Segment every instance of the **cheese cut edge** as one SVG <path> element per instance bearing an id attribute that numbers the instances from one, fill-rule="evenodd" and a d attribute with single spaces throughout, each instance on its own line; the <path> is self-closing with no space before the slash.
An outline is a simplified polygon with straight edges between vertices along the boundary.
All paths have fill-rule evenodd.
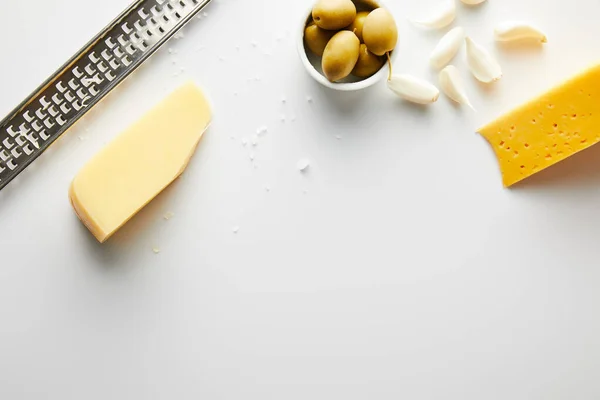
<path id="1" fill-rule="evenodd" d="M 192 158 L 204 134 L 211 124 L 212 120 L 212 108 L 203 91 L 190 81 L 180 87 L 173 92 L 165 99 L 157 104 L 145 113 L 136 121 L 129 126 L 118 136 L 113 140 L 117 140 L 119 136 L 127 132 L 137 125 L 139 121 L 150 115 L 172 96 L 179 92 L 188 91 L 192 90 L 198 95 L 198 99 L 208 110 L 209 117 L 190 150 L 181 167 L 174 176 L 142 205 L 140 206 L 138 210 L 125 219 L 121 224 L 113 229 L 103 229 L 99 221 L 92 217 L 91 213 L 87 210 L 79 199 L 77 191 L 77 183 L 79 176 L 79 172 L 75 177 L 70 184 L 68 196 L 70 202 L 77 217 L 100 243 L 104 243 L 140 211 L 178 178 L 182 175 Z M 98 152 L 86 165 L 101 157 L 104 152 L 108 150 L 112 142 L 107 146 Z"/>

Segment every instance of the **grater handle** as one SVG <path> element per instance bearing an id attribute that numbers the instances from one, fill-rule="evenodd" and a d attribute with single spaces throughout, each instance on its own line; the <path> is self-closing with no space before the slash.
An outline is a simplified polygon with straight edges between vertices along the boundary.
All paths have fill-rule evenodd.
<path id="1" fill-rule="evenodd" d="M 170 38 L 212 0 L 136 0 L 103 30 L 70 59 L 0 122 L 0 191 L 49 147 L 53 142 L 162 46 Z"/>

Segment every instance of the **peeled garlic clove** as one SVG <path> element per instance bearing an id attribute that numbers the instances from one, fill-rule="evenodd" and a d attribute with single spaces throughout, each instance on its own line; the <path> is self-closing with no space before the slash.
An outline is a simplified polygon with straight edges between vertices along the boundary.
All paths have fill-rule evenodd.
<path id="1" fill-rule="evenodd" d="M 432 29 L 440 29 L 445 27 L 451 24 L 455 20 L 456 14 L 456 6 L 454 0 L 449 1 L 447 0 L 444 4 L 444 8 L 440 9 L 438 12 L 426 19 L 420 20 L 412 20 L 411 22 L 416 25 L 427 28 Z"/>
<path id="2" fill-rule="evenodd" d="M 494 32 L 496 41 L 507 42 L 525 40 L 539 41 L 541 43 L 547 43 L 547 37 L 543 32 L 536 27 L 526 22 L 512 21 L 508 21 L 497 26 Z"/>
<path id="3" fill-rule="evenodd" d="M 442 90 L 449 98 L 458 103 L 467 105 L 474 110 L 474 109 L 468 98 L 461 78 L 458 70 L 455 66 L 449 65 L 440 72 L 439 76 L 440 86 Z"/>
<path id="4" fill-rule="evenodd" d="M 399 96 L 408 101 L 419 104 L 430 104 L 435 102 L 438 100 L 440 92 L 434 85 L 424 80 L 405 74 L 398 74 L 392 76 L 388 83 L 389 89 Z"/>
<path id="5" fill-rule="evenodd" d="M 471 5 L 477 5 L 482 3 L 486 1 L 487 0 L 461 0 L 464 4 Z"/>
<path id="6" fill-rule="evenodd" d="M 490 83 L 499 80 L 502 76 L 502 71 L 500 66 L 491 54 L 483 47 L 474 42 L 470 37 L 466 37 L 467 60 L 470 70 L 476 79 L 484 83 Z"/>
<path id="7" fill-rule="evenodd" d="M 460 27 L 456 27 L 448 32 L 439 42 L 433 51 L 430 57 L 430 62 L 433 67 L 437 69 L 441 69 L 451 61 L 457 54 L 465 38 L 465 34 L 464 29 Z"/>

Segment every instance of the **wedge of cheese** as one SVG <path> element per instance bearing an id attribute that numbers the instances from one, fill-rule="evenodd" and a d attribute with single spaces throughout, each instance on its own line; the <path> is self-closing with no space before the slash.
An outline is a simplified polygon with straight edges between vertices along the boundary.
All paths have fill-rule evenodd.
<path id="1" fill-rule="evenodd" d="M 120 135 L 85 165 L 73 180 L 69 193 L 70 200 L 77 215 L 98 241 L 104 242 L 184 171 L 211 119 L 211 111 L 208 102 L 202 92 L 193 84 L 189 83 L 178 89 Z"/>
<path id="2" fill-rule="evenodd" d="M 596 66 L 577 76 L 486 126 L 480 129 L 479 133 L 486 138 L 493 148 L 498 159 L 502 173 L 504 186 L 508 187 L 526 178 L 563 160 L 568 157 L 593 145 L 600 141 L 600 66 Z"/>

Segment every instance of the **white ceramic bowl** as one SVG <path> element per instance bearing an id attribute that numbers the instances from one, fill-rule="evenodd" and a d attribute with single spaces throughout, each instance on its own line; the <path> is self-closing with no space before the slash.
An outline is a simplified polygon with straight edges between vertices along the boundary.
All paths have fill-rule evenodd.
<path id="1" fill-rule="evenodd" d="M 387 63 L 375 74 L 368 78 L 359 78 L 351 76 L 338 82 L 332 82 L 327 79 L 322 72 L 321 63 L 321 58 L 311 53 L 306 47 L 304 41 L 304 34 L 307 22 L 312 16 L 312 5 L 302 20 L 297 39 L 297 49 L 302 63 L 306 70 L 313 79 L 322 85 L 328 88 L 339 91 L 358 91 L 372 86 L 381 81 L 382 79 L 387 78 L 389 65 Z M 375 3 L 382 7 L 384 7 L 380 0 Z M 395 52 L 389 53 L 392 60 Z"/>

